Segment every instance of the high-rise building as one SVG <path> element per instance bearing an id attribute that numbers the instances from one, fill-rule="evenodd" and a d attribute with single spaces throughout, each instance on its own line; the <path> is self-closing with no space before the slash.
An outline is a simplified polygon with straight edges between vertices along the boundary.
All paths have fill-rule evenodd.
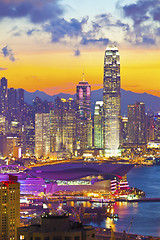
<path id="1" fill-rule="evenodd" d="M 51 111 L 50 112 L 51 132 L 51 150 L 52 152 L 59 151 L 63 151 L 63 150 L 73 154 L 75 149 L 76 149 L 76 121 L 75 104 L 75 100 L 71 99 L 66 100 L 64 99 L 57 98 L 56 100 L 55 109 Z"/>
<path id="2" fill-rule="evenodd" d="M 103 124 L 104 120 L 103 113 L 103 101 L 97 101 L 95 105 L 94 120 L 94 147 L 97 148 L 103 148 Z"/>
<path id="3" fill-rule="evenodd" d="M 83 76 L 83 80 L 79 82 L 78 86 L 77 84 L 76 92 L 77 110 L 77 149 L 80 149 L 82 150 L 93 147 L 92 146 L 92 129 L 91 110 L 91 87 L 85 79 L 84 81 L 84 74 Z"/>
<path id="4" fill-rule="evenodd" d="M 1 114 L 4 116 L 7 116 L 7 103 L 8 91 L 7 84 L 7 80 L 4 76 L 1 80 L 0 95 L 1 110 Z"/>
<path id="5" fill-rule="evenodd" d="M 48 113 L 39 113 L 35 114 L 35 156 L 38 158 L 42 156 L 44 157 L 48 157 L 50 152 L 50 114 Z"/>
<path id="6" fill-rule="evenodd" d="M 9 88 L 11 89 L 8 89 L 8 116 L 9 124 L 12 120 L 13 121 L 17 120 L 18 116 L 18 107 L 17 94 L 17 90 L 13 88 Z"/>
<path id="7" fill-rule="evenodd" d="M 119 142 L 120 128 L 120 117 L 121 105 L 120 84 L 120 57 L 119 52 L 117 47 L 113 46 L 106 48 L 104 60 L 104 68 L 103 89 L 103 93 L 104 115 L 104 150 L 105 156 L 118 156 L 120 153 L 119 147 L 120 141 Z"/>
<path id="8" fill-rule="evenodd" d="M 12 180 L 8 180 L 10 181 L 6 181 L 0 182 L 0 239 L 7 240 L 16 240 L 17 238 L 17 229 L 20 225 L 20 183 L 17 182 Z"/>
<path id="9" fill-rule="evenodd" d="M 137 144 L 145 144 L 146 142 L 146 127 L 145 110 L 145 104 L 141 102 L 137 102 L 133 105 L 128 105 L 128 143 Z"/>
<path id="10" fill-rule="evenodd" d="M 155 140 L 154 139 L 154 129 L 155 131 L 154 124 L 154 113 L 151 111 L 147 111 L 146 116 L 146 136 L 147 134 L 146 138 L 147 142 Z"/>
<path id="11" fill-rule="evenodd" d="M 51 152 L 53 152 L 62 151 L 63 147 L 63 141 L 62 124 L 62 110 L 60 109 L 55 109 L 51 111 L 50 114 L 51 129 L 50 130 L 51 138 L 50 136 L 51 142 Z"/>
<path id="12" fill-rule="evenodd" d="M 158 112 L 154 118 L 154 140 L 156 141 L 160 141 L 160 112 Z"/>
<path id="13" fill-rule="evenodd" d="M 18 94 L 18 100 L 17 98 L 18 104 L 18 114 L 19 120 L 22 124 L 23 119 L 24 109 L 24 89 L 20 88 L 16 91 L 18 92 L 17 96 Z"/>
<path id="14" fill-rule="evenodd" d="M 121 126 L 120 139 L 121 145 L 123 145 L 127 143 L 128 131 L 128 118 L 126 117 L 121 117 Z"/>

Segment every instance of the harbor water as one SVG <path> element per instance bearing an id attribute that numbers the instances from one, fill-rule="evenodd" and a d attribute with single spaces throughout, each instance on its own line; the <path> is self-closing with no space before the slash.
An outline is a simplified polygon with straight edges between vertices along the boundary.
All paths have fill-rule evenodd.
<path id="1" fill-rule="evenodd" d="M 111 220 L 110 218 L 99 218 L 87 221 L 87 223 L 92 225 L 96 227 L 108 227 L 112 226 L 113 230 L 118 232 L 119 231 L 121 232 L 125 230 L 127 232 L 141 235 L 150 236 L 160 236 L 160 202 L 140 202 L 138 203 L 115 203 L 115 213 L 118 213 L 119 218 L 115 220 Z M 151 198 L 160 198 L 160 166 L 154 166 L 150 167 L 134 167 L 128 174 L 128 181 L 130 186 L 135 187 L 142 190 L 146 193 L 146 197 Z"/>

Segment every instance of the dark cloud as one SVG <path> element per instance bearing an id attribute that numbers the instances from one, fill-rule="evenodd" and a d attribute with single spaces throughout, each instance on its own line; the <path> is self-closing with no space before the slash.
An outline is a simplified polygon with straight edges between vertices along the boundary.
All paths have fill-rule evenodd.
<path id="1" fill-rule="evenodd" d="M 8 57 L 10 60 L 14 62 L 15 60 L 14 53 L 13 55 L 12 49 L 9 49 L 8 46 L 6 46 L 2 48 L 2 53 L 4 57 Z"/>
<path id="2" fill-rule="evenodd" d="M 38 32 L 41 31 L 35 28 L 29 30 L 25 33 L 29 36 L 31 36 L 34 32 Z"/>
<path id="3" fill-rule="evenodd" d="M 137 3 L 131 4 L 124 6 L 123 7 L 124 16 L 132 19 L 134 23 L 134 26 L 139 25 L 149 20 L 156 21 L 160 22 L 160 1 L 158 0 L 138 0 Z"/>
<path id="4" fill-rule="evenodd" d="M 80 56 L 80 50 L 78 49 L 77 48 L 74 52 L 74 56 Z"/>
<path id="5" fill-rule="evenodd" d="M 160 36 L 160 26 L 158 29 L 157 27 L 156 34 L 158 36 Z"/>
<path id="6" fill-rule="evenodd" d="M 93 44 L 98 43 L 102 43 L 104 45 L 110 44 L 108 43 L 110 42 L 108 38 L 101 38 L 97 39 L 91 38 L 93 39 L 88 39 L 84 37 L 81 41 L 81 44 L 84 45 Z"/>
<path id="7" fill-rule="evenodd" d="M 156 36 L 159 36 L 160 33 L 159 28 L 157 22 L 159 22 L 160 20 L 160 1 L 158 0 L 138 0 L 137 2 L 133 4 L 129 4 L 122 7 L 124 15 L 124 17 L 131 19 L 133 22 L 133 27 L 131 31 L 131 27 L 128 32 L 128 39 L 130 42 L 134 42 L 137 44 L 152 45 L 156 45 L 157 41 Z"/>
<path id="8" fill-rule="evenodd" d="M 156 2 L 153 0 L 140 0 L 136 3 L 127 5 L 123 7 L 123 9 L 125 17 L 128 17 L 132 19 L 134 23 L 135 26 L 140 24 L 145 21 L 149 19 L 149 15 L 148 15 L 153 7 L 153 1 Z"/>
<path id="9" fill-rule="evenodd" d="M 62 6 L 59 5 L 59 1 L 57 0 L 47 1 L 49 0 L 37 0 L 31 1 L 27 0 L 17 1 L 10 0 L 6 1 L 5 0 L 1 0 L 0 3 L 0 19 L 5 18 L 3 17 L 13 18 L 17 18 L 28 17 L 29 20 L 33 23 L 42 23 L 48 20 L 55 19 L 57 19 L 63 13 L 63 9 Z"/>
<path id="10" fill-rule="evenodd" d="M 160 4 L 159 2 L 159 7 L 158 5 L 155 9 L 154 7 L 152 11 L 153 19 L 155 21 L 156 21 L 160 22 Z"/>
<path id="11" fill-rule="evenodd" d="M 51 33 L 52 37 L 52 42 L 60 42 L 58 41 L 66 36 L 73 37 L 77 36 L 81 36 L 82 34 L 82 30 L 83 24 L 85 24 L 87 22 L 88 18 L 83 18 L 82 21 L 78 21 L 77 19 L 73 18 L 69 21 L 67 21 L 63 18 L 61 19 L 56 20 L 58 21 L 52 21 L 44 26 L 44 31 L 49 32 Z"/>
<path id="12" fill-rule="evenodd" d="M 148 45 L 155 45 L 156 44 L 156 40 L 153 38 L 147 36 L 143 36 L 143 44 Z"/>

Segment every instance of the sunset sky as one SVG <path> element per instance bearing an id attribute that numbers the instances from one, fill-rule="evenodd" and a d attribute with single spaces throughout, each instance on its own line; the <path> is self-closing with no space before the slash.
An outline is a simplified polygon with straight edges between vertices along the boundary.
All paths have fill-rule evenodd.
<path id="1" fill-rule="evenodd" d="M 104 53 L 107 45 L 115 43 L 119 49 L 121 60 L 121 85 L 123 89 L 138 92 L 146 92 L 160 96 L 160 0 L 122 0 L 120 1 L 114 0 L 22 0 L 0 0 L 0 28 L 1 32 L 0 41 L 0 77 L 7 77 L 9 87 L 19 88 L 23 88 L 28 91 L 40 90 L 52 95 L 62 92 L 74 94 L 76 85 L 82 78 L 82 74 L 84 69 L 85 78 L 91 85 L 93 89 L 101 88 L 103 83 L 103 67 Z"/>

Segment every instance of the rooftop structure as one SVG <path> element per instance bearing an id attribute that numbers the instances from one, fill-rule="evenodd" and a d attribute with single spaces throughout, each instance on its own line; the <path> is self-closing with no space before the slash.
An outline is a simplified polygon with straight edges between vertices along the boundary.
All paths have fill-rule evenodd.
<path id="1" fill-rule="evenodd" d="M 95 230 L 90 226 L 84 226 L 80 223 L 74 222 L 69 221 L 69 216 L 65 214 L 61 215 L 52 215 L 46 214 L 42 216 L 41 220 L 41 225 L 30 225 L 32 226 L 18 228 L 18 232 L 17 239 L 20 240 L 24 239 L 27 240 L 33 239 L 41 240 L 39 239 L 53 240 L 51 239 L 60 240 L 90 240 L 94 240 L 95 238 Z"/>

